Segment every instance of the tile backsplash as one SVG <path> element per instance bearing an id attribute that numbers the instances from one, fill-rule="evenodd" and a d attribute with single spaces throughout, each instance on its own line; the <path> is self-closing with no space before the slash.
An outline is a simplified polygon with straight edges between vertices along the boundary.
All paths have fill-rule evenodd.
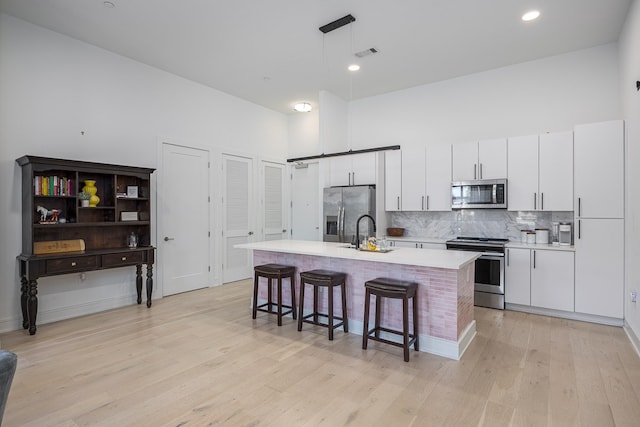
<path id="1" fill-rule="evenodd" d="M 536 228 L 546 228 L 551 229 L 554 222 L 573 222 L 573 212 L 521 211 L 511 211 L 492 209 L 466 209 L 447 212 L 389 212 L 390 227 L 405 227 L 405 237 L 423 237 L 439 239 L 448 239 L 459 236 L 489 237 L 496 238 L 507 238 L 514 241 L 520 241 L 520 230 L 532 230 Z"/>

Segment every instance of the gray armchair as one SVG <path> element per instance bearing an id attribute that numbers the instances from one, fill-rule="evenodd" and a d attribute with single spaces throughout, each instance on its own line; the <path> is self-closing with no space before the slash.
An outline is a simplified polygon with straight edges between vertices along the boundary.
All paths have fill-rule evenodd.
<path id="1" fill-rule="evenodd" d="M 7 399 L 17 364 L 17 356 L 13 353 L 8 351 L 0 350 L 0 425 L 2 424 L 2 420 Z"/>

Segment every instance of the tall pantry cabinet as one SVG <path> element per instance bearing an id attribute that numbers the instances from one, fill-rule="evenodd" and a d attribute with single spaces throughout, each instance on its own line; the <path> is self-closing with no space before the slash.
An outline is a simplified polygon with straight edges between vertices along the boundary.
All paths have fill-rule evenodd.
<path id="1" fill-rule="evenodd" d="M 624 121 L 614 121 L 575 126 L 574 132 L 574 199 L 575 289 L 575 312 L 623 319 L 624 293 Z"/>

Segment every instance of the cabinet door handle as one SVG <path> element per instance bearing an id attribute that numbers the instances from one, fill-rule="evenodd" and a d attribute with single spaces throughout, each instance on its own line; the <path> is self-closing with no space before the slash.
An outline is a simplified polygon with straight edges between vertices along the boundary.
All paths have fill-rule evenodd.
<path id="1" fill-rule="evenodd" d="M 121 259 L 122 261 L 126 261 L 127 259 L 126 255 L 125 257 L 124 255 Z"/>
<path id="2" fill-rule="evenodd" d="M 426 209 L 428 212 L 429 208 L 429 197 L 427 194 L 426 199 Z"/>
<path id="3" fill-rule="evenodd" d="M 534 192 L 534 210 L 538 209 L 537 208 L 537 193 Z"/>
<path id="4" fill-rule="evenodd" d="M 477 179 L 477 164 L 474 164 L 474 179 Z"/>
<path id="5" fill-rule="evenodd" d="M 480 179 L 484 178 L 483 177 L 483 167 L 482 169 L 483 164 L 482 163 L 478 164 L 480 165 L 479 167 L 480 175 Z"/>
<path id="6" fill-rule="evenodd" d="M 355 185 L 355 172 L 352 172 L 352 185 Z"/>
<path id="7" fill-rule="evenodd" d="M 578 239 L 581 239 L 581 220 L 578 220 Z"/>
<path id="8" fill-rule="evenodd" d="M 172 240 L 175 240 L 175 238 L 172 238 L 165 236 L 164 239 L 165 242 Z"/>
<path id="9" fill-rule="evenodd" d="M 508 267 L 510 263 L 509 259 L 510 260 L 509 256 L 510 252 L 510 251 L 508 248 L 506 251 L 506 263 Z"/>
<path id="10" fill-rule="evenodd" d="M 74 261 L 72 261 L 71 264 L 72 267 L 75 267 L 76 266 L 76 262 Z"/>
<path id="11" fill-rule="evenodd" d="M 536 266 L 536 252 L 535 250 L 531 251 L 533 252 L 533 267 L 535 270 Z"/>
<path id="12" fill-rule="evenodd" d="M 578 201 L 578 217 L 582 216 L 581 215 L 581 199 L 579 196 Z"/>
<path id="13" fill-rule="evenodd" d="M 425 197 L 423 196 L 421 196 L 421 209 L 424 210 L 425 210 Z"/>
<path id="14" fill-rule="evenodd" d="M 544 210 L 544 193 L 541 192 L 541 210 Z"/>
<path id="15" fill-rule="evenodd" d="M 397 210 L 400 211 L 400 196 L 398 196 L 397 199 Z"/>

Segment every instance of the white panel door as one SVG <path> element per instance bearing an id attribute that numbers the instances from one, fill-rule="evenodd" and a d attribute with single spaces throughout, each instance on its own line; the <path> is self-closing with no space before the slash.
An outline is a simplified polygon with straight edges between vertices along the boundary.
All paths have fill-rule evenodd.
<path id="1" fill-rule="evenodd" d="M 514 137 L 508 139 L 508 177 L 507 188 L 508 196 L 507 201 L 509 210 L 514 211 L 532 211 L 538 209 L 538 138 L 537 135 Z"/>
<path id="2" fill-rule="evenodd" d="M 624 271 L 624 219 L 578 219 L 574 233 L 576 265 L 576 285 L 575 312 L 618 318 L 623 318 Z"/>
<path id="3" fill-rule="evenodd" d="M 482 140 L 478 142 L 478 179 L 504 179 L 507 175 L 507 142 L 506 138 L 499 138 L 501 139 Z"/>
<path id="4" fill-rule="evenodd" d="M 428 144 L 426 148 L 426 185 L 425 190 L 426 194 L 425 209 L 429 211 L 451 211 L 452 152 L 451 154 L 451 144 Z"/>
<path id="5" fill-rule="evenodd" d="M 291 233 L 292 239 L 299 240 L 317 241 L 322 240 L 320 225 L 320 204 L 319 163 L 310 163 L 303 165 L 305 167 L 294 167 L 292 176 Z"/>
<path id="6" fill-rule="evenodd" d="M 400 150 L 394 150 L 385 152 L 385 211 L 401 211 L 402 180 L 402 154 Z"/>
<path id="7" fill-rule="evenodd" d="M 574 176 L 575 196 L 574 209 L 576 217 L 589 218 L 623 218 L 624 214 L 624 121 L 611 121 L 606 122 L 575 126 L 574 133 Z"/>
<path id="8" fill-rule="evenodd" d="M 532 250 L 532 257 L 531 282 L 531 306 L 574 312 L 574 253 L 569 251 L 541 250 Z"/>
<path id="9" fill-rule="evenodd" d="M 531 264 L 530 266 L 531 252 L 529 249 L 512 248 L 506 248 L 505 277 L 505 302 L 529 306 L 531 303 Z"/>
<path id="10" fill-rule="evenodd" d="M 263 234 L 264 240 L 280 240 L 287 237 L 286 221 L 285 212 L 285 166 L 281 164 L 262 161 L 262 195 L 261 199 L 262 207 Z"/>
<path id="11" fill-rule="evenodd" d="M 158 194 L 159 249 L 162 261 L 163 295 L 170 295 L 209 286 L 210 249 L 209 224 L 209 151 L 162 143 L 162 167 L 161 188 Z"/>
<path id="12" fill-rule="evenodd" d="M 453 162 L 452 179 L 454 181 L 466 181 L 478 179 L 478 167 L 477 163 L 478 159 L 478 144 L 476 140 L 475 142 L 458 143 L 452 144 L 452 158 Z"/>
<path id="13" fill-rule="evenodd" d="M 235 245 L 253 241 L 255 219 L 253 201 L 252 175 L 253 167 L 253 159 L 228 155 L 223 155 L 223 253 L 223 283 L 235 281 L 251 277 L 252 273 L 252 263 L 251 250 L 234 248 Z"/>
<path id="14" fill-rule="evenodd" d="M 425 191 L 426 179 L 425 146 L 419 146 L 417 147 L 408 147 L 402 149 L 402 184 L 401 211 L 422 211 L 426 210 L 426 196 Z"/>
<path id="15" fill-rule="evenodd" d="M 546 211 L 573 211 L 573 132 L 559 132 L 540 135 L 539 140 L 539 202 L 538 209 Z"/>

